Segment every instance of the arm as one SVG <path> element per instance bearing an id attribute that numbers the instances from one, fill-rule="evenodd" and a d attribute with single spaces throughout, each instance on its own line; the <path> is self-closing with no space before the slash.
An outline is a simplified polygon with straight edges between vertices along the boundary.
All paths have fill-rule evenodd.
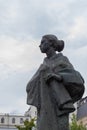
<path id="1" fill-rule="evenodd" d="M 53 80 L 56 80 L 56 82 L 62 82 L 63 79 L 61 75 L 57 75 L 54 73 L 48 73 L 45 79 L 47 83 L 53 82 Z"/>

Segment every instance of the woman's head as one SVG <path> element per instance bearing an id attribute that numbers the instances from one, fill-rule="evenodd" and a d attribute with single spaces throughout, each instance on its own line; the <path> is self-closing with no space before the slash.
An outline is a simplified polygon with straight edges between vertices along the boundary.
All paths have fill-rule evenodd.
<path id="1" fill-rule="evenodd" d="M 42 38 L 42 40 L 45 39 L 49 42 L 50 46 L 54 48 L 55 51 L 61 52 L 64 48 L 64 41 L 62 40 L 58 40 L 58 39 L 55 35 L 49 34 L 48 35 L 44 35 Z"/>

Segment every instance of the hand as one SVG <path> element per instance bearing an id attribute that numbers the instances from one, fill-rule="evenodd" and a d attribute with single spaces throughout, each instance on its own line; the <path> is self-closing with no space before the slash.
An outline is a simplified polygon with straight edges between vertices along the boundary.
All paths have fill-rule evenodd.
<path id="1" fill-rule="evenodd" d="M 53 73 L 49 73 L 46 77 L 46 81 L 49 82 L 49 80 L 54 79 L 56 79 L 58 81 L 62 81 L 62 77 L 59 75 L 57 75 Z"/>

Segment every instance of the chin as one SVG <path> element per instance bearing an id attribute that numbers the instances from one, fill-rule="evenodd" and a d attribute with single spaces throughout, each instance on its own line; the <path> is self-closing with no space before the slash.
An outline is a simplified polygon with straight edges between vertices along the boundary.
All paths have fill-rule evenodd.
<path id="1" fill-rule="evenodd" d="M 46 53 L 46 52 L 41 50 L 42 53 Z"/>
<path id="2" fill-rule="evenodd" d="M 43 53 L 46 53 L 46 51 L 41 49 L 39 50 Z"/>

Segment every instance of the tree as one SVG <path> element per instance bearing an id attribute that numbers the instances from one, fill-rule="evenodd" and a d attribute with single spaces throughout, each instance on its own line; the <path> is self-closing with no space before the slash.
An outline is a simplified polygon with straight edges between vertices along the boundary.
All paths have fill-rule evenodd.
<path id="1" fill-rule="evenodd" d="M 35 123 L 36 119 L 34 118 L 29 121 L 27 120 L 24 121 L 24 126 L 16 125 L 16 128 L 19 130 L 33 130 L 31 129 L 37 125 Z"/>
<path id="2" fill-rule="evenodd" d="M 36 127 L 36 122 L 35 124 L 36 119 L 34 118 L 29 121 L 25 120 L 24 122 L 24 126 L 15 125 L 17 126 L 15 127 L 19 130 L 32 130 L 33 127 Z M 71 120 L 72 122 L 70 124 L 70 130 L 87 130 L 86 125 L 85 127 L 82 123 L 78 124 L 76 118 L 75 114 L 74 113 Z"/>
<path id="3" fill-rule="evenodd" d="M 82 122 L 79 124 L 77 122 L 75 114 L 73 114 L 71 121 L 72 119 L 72 123 L 70 125 L 70 130 L 87 130 L 86 126 L 83 125 Z"/>

